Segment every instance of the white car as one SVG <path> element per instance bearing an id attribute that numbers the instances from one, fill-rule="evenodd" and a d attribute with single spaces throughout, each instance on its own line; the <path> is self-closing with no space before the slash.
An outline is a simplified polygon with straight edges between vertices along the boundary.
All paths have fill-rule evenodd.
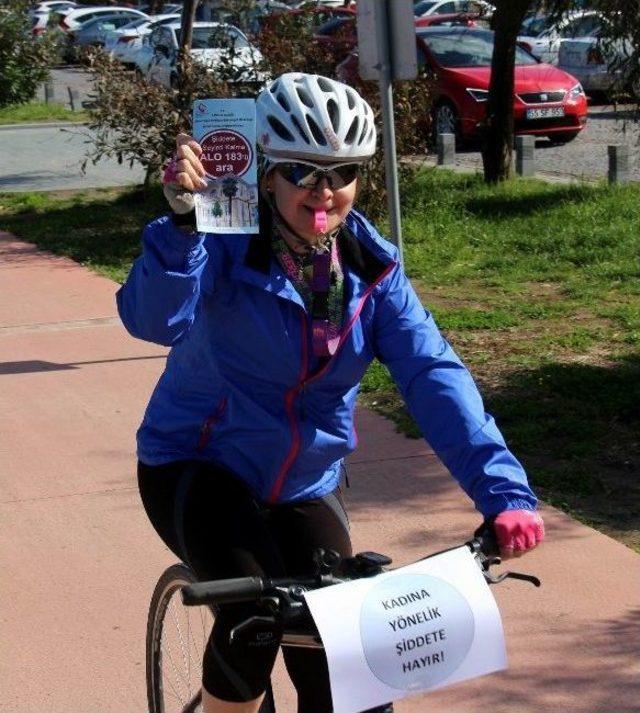
<path id="1" fill-rule="evenodd" d="M 92 7 L 81 7 L 71 11 L 61 21 L 59 27 L 63 32 L 73 31 L 79 28 L 81 25 L 102 15 L 108 15 L 116 13 L 120 11 L 131 13 L 132 17 L 137 16 L 143 18 L 149 19 L 149 16 L 139 11 L 129 7 L 109 6 L 96 6 Z"/>
<path id="2" fill-rule="evenodd" d="M 194 22 L 191 55 L 195 61 L 206 65 L 212 73 L 228 51 L 227 41 L 233 42 L 234 50 L 232 65 L 243 73 L 243 80 L 261 82 L 265 80 L 263 74 L 256 70 L 256 66 L 262 59 L 262 55 L 248 40 L 242 31 L 230 24 L 210 22 Z M 168 87 L 174 87 L 177 79 L 177 69 L 176 65 L 179 43 L 180 21 L 154 29 L 149 37 L 149 49 L 152 55 L 147 67 L 139 60 L 137 64 L 149 81 Z M 225 39 L 221 45 L 221 36 Z"/>
<path id="3" fill-rule="evenodd" d="M 158 26 L 180 20 L 180 15 L 175 14 L 157 15 L 148 20 L 141 18 L 111 32 L 105 37 L 105 49 L 114 58 L 129 68 L 135 68 L 136 64 L 135 56 L 141 49 L 146 37 Z"/>
<path id="4" fill-rule="evenodd" d="M 494 13 L 495 7 L 489 3 L 482 0 L 422 0 L 415 3 L 413 12 L 415 17 L 420 17 L 432 15 L 467 13 L 481 14 L 486 17 L 490 17 Z"/>
<path id="5" fill-rule="evenodd" d="M 534 37 L 525 35 L 518 36 L 518 42 L 544 63 L 557 64 L 559 50 L 563 41 L 567 39 L 585 37 L 597 34 L 601 23 L 600 13 L 596 11 L 580 11 L 567 14 L 555 24 L 545 29 L 538 35 Z"/>
<path id="6" fill-rule="evenodd" d="M 61 15 L 79 7 L 76 3 L 69 0 L 49 0 L 46 2 L 41 2 L 27 12 L 32 21 L 32 34 L 35 36 L 40 36 L 46 31 L 52 13 L 57 13 Z"/>

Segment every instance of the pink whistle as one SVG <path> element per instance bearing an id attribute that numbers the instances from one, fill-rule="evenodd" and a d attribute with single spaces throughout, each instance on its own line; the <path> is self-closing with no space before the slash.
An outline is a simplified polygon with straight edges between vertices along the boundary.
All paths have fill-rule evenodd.
<path id="1" fill-rule="evenodd" d="M 328 221 L 327 223 L 327 215 L 326 211 L 322 210 L 314 210 L 314 231 L 317 233 L 325 233 L 327 230 Z"/>

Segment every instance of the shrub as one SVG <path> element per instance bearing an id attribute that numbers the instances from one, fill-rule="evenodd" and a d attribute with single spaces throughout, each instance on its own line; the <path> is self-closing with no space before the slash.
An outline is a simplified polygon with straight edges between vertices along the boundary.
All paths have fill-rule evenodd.
<path id="1" fill-rule="evenodd" d="M 28 102 L 35 97 L 38 86 L 47 79 L 54 55 L 53 41 L 47 37 L 37 41 L 31 34 L 31 25 L 27 14 L 28 0 L 7 0 L 0 9 L 0 107 Z"/>

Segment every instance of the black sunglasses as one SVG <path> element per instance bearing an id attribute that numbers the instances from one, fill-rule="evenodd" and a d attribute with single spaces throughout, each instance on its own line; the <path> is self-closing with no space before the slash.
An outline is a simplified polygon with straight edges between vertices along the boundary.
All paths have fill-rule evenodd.
<path id="1" fill-rule="evenodd" d="M 276 163 L 275 169 L 285 180 L 299 188 L 314 189 L 324 177 L 332 190 L 338 190 L 350 184 L 358 177 L 360 170 L 360 164 L 348 163 L 325 169 L 315 165 L 297 162 Z"/>

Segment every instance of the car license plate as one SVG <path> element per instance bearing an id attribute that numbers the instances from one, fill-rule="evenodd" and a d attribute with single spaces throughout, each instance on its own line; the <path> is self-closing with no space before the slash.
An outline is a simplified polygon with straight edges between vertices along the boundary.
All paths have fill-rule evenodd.
<path id="1" fill-rule="evenodd" d="M 554 107 L 550 108 L 542 108 L 528 109 L 526 112 L 526 116 L 527 120 L 562 117 L 565 115 L 565 111 L 563 107 Z"/>

